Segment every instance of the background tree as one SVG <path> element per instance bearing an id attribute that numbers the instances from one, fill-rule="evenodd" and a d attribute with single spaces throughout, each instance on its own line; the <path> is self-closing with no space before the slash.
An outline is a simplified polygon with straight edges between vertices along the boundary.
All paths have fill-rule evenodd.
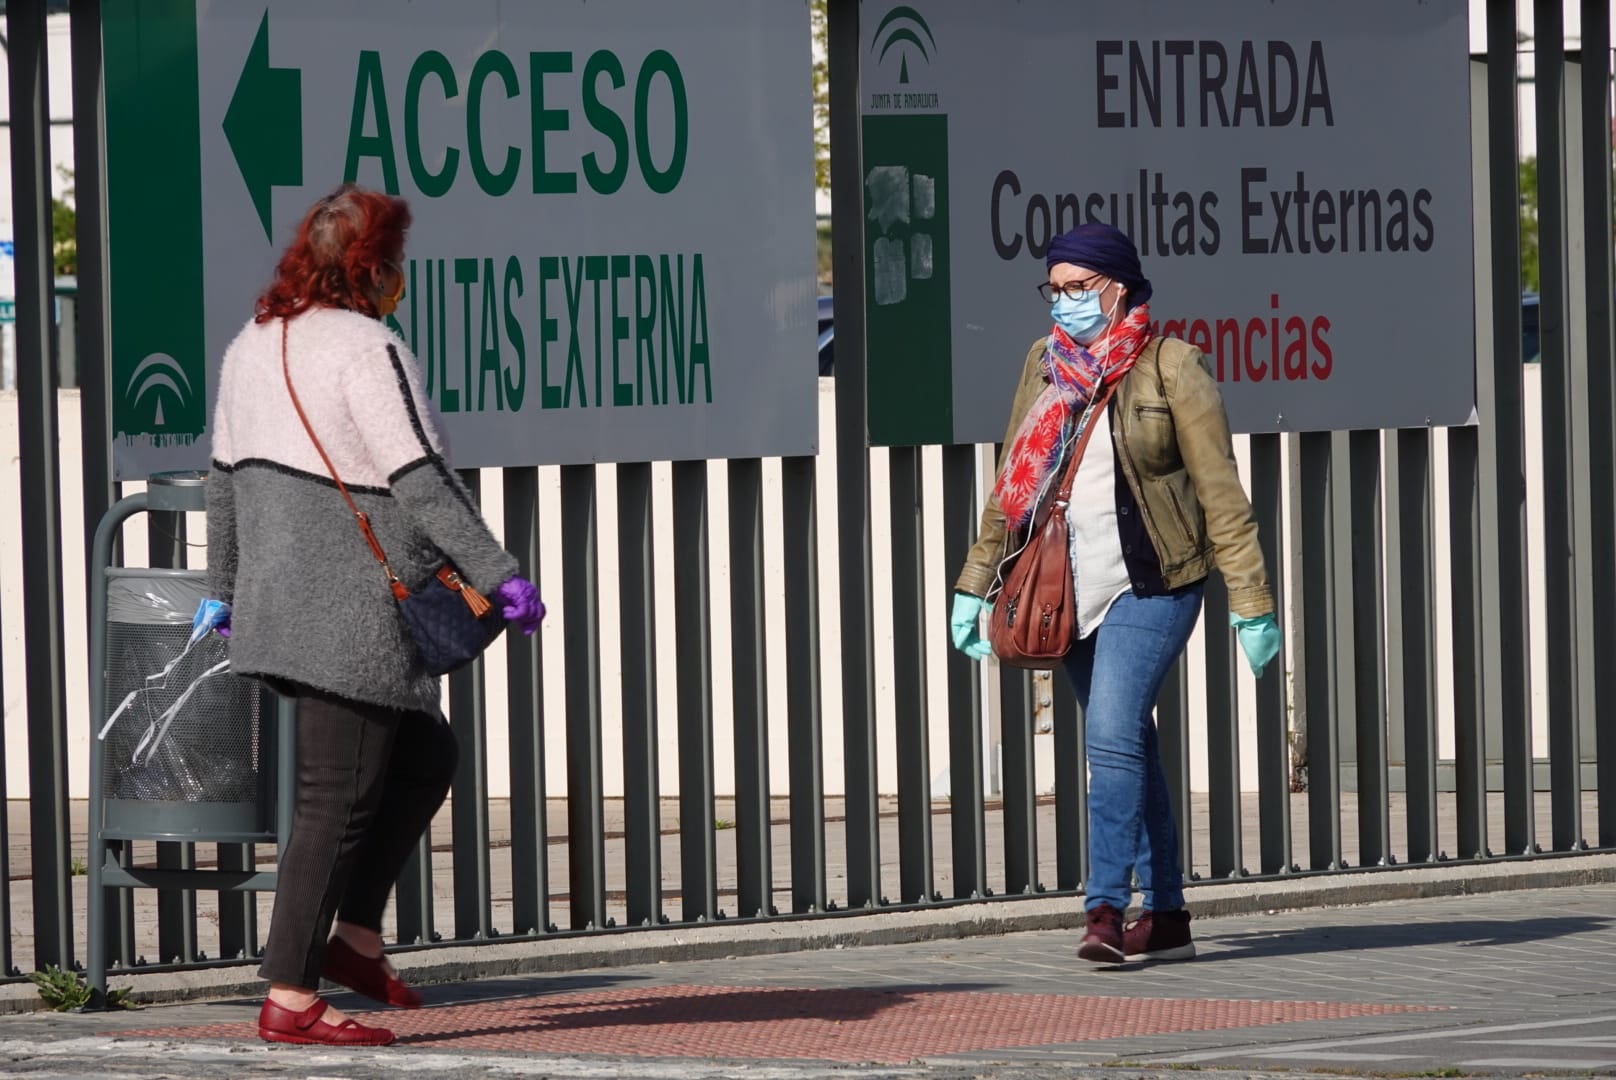
<path id="1" fill-rule="evenodd" d="M 72 171 L 62 166 L 59 171 L 68 184 L 64 191 L 65 200 L 52 197 L 52 236 L 55 274 L 60 275 L 75 275 L 77 266 L 76 212 L 70 201 L 75 197 Z"/>
<path id="2" fill-rule="evenodd" d="M 813 124 L 815 147 L 815 188 L 828 191 L 830 185 L 829 108 L 828 85 L 828 44 L 826 0 L 811 0 L 810 7 L 813 64 L 812 69 Z"/>
<path id="3" fill-rule="evenodd" d="M 829 193 L 830 184 L 829 105 L 828 80 L 828 38 L 826 0 L 809 0 L 812 38 L 812 92 L 815 184 L 817 191 Z M 831 286 L 831 231 L 828 221 L 821 221 L 816 225 L 817 275 L 820 292 L 829 293 Z"/>
<path id="4" fill-rule="evenodd" d="M 1540 284 L 1538 206 L 1538 164 L 1535 155 L 1521 161 L 1519 166 L 1520 222 L 1520 254 L 1522 289 L 1538 293 Z"/>

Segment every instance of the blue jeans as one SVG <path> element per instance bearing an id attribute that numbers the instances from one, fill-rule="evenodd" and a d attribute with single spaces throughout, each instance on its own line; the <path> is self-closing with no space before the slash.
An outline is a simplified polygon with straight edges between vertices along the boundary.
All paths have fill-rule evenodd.
<path id="1" fill-rule="evenodd" d="M 1146 910 L 1171 911 L 1184 906 L 1177 831 L 1152 712 L 1164 679 L 1183 650 L 1198 617 L 1203 589 L 1198 584 L 1164 596 L 1140 598 L 1129 592 L 1118 598 L 1094 634 L 1076 644 L 1064 663 L 1084 716 L 1089 772 L 1090 871 L 1085 887 L 1086 910 L 1105 903 L 1125 912 L 1136 874 Z"/>

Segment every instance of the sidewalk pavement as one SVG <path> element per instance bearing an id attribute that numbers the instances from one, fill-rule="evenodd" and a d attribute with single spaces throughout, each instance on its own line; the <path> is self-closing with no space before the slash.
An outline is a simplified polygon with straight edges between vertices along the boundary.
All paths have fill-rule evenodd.
<path id="1" fill-rule="evenodd" d="M 305 1078 L 483 1077 L 858 1078 L 1164 1077 L 1185 1069 L 1233 1070 L 1236 1074 L 1437 1076 L 1571 1073 L 1616 1076 L 1616 856 L 1598 855 L 1536 862 L 1357 875 L 1396 901 L 1334 906 L 1306 906 L 1351 897 L 1340 878 L 1205 886 L 1189 895 L 1200 954 L 1195 962 L 1101 967 L 1075 959 L 1077 901 L 1051 898 L 815 921 L 791 921 L 402 953 L 398 965 L 423 984 L 428 1007 L 417 1012 L 374 1010 L 350 993 L 334 1000 L 400 1032 L 395 1048 L 348 1051 L 269 1046 L 255 1039 L 256 997 L 98 1014 L 33 1014 L 0 1018 L 0 1077 L 119 1077 L 281 1076 Z M 190 975 L 142 976 L 137 985 L 148 995 L 165 978 L 181 993 Z M 237 968 L 215 991 L 253 992 Z M 1508 889 L 1548 879 L 1591 882 L 1548 889 Z M 992 933 L 1044 920 L 1068 928 Z"/>
<path id="2" fill-rule="evenodd" d="M 490 800 L 486 806 L 489 926 L 502 935 L 523 934 L 534 928 L 518 924 L 514 906 L 513 822 L 509 800 Z M 7 821 L 13 867 L 9 903 L 13 963 L 23 970 L 33 969 L 34 900 L 27 881 L 31 850 L 26 809 L 13 804 Z M 457 929 L 453 866 L 466 853 L 453 848 L 452 804 L 437 815 L 432 827 L 433 862 L 432 913 L 434 927 L 446 936 L 474 937 L 476 923 L 462 933 Z M 550 800 L 546 817 L 551 834 L 546 850 L 548 897 L 545 922 L 571 926 L 566 800 Z M 622 832 L 622 801 L 609 799 L 604 805 L 605 916 L 621 927 L 630 924 L 625 892 L 628 851 Z M 1191 795 L 1187 831 L 1191 851 L 1186 870 L 1193 883 L 1191 903 L 1202 903 L 1203 890 L 1219 886 L 1209 863 L 1212 815 L 1205 794 Z M 847 888 L 847 835 L 841 799 L 826 799 L 823 841 L 828 899 L 845 907 Z M 682 860 L 676 800 L 664 800 L 660 858 L 663 910 L 672 919 L 681 916 Z M 877 823 L 881 872 L 878 895 L 901 899 L 900 849 L 895 800 L 882 798 Z M 739 916 L 737 830 L 723 827 L 715 835 L 714 858 L 719 909 L 727 917 Z M 932 816 L 934 867 L 930 890 L 948 898 L 956 893 L 952 861 L 951 804 L 938 802 Z M 792 851 L 788 804 L 776 799 L 772 841 L 776 909 L 790 912 L 794 902 L 788 885 Z M 998 800 L 991 801 L 983 817 L 988 887 L 996 897 L 1007 894 L 1004 814 Z M 1052 889 L 1058 880 L 1056 808 L 1053 799 L 1041 798 L 1036 808 L 1037 882 Z M 158 894 L 152 889 L 133 890 L 134 954 L 156 961 L 163 957 L 158 932 Z M 217 892 L 196 893 L 196 946 L 209 957 L 224 955 Z M 1241 865 L 1254 871 L 1261 867 L 1258 796 L 1252 792 L 1241 797 Z M 1339 829 L 1340 856 L 1348 867 L 1362 867 L 1357 798 L 1342 801 Z M 1309 794 L 1297 792 L 1290 798 L 1290 848 L 1294 862 L 1308 865 Z M 1438 802 L 1438 848 L 1459 857 L 1456 797 L 1446 792 Z M 70 878 L 74 959 L 85 958 L 86 877 Z M 1303 905 L 1385 897 L 1320 882 L 1295 903 Z M 1392 852 L 1408 852 L 1406 797 L 1394 791 L 1389 797 Z M 71 856 L 83 859 L 88 815 L 81 803 L 70 804 Z M 1539 792 L 1533 820 L 1540 832 L 1532 838 L 1546 847 L 1552 816 L 1548 792 Z M 1488 837 L 1505 836 L 1503 793 L 1488 795 Z M 273 895 L 261 892 L 255 901 L 259 929 L 267 931 Z M 720 797 L 714 801 L 715 817 L 726 824 L 735 820 L 734 800 Z M 1535 876 L 1523 870 L 1525 886 L 1567 883 L 1562 875 Z M 214 866 L 215 845 L 196 844 L 197 866 Z M 1597 818 L 1594 792 L 1584 796 L 1581 821 L 1591 825 Z M 136 862 L 148 865 L 154 861 L 151 844 L 136 844 Z M 272 867 L 273 846 L 258 846 L 261 868 Z M 391 905 L 384 919 L 384 932 L 395 935 Z M 1538 860 L 1538 867 L 1564 867 L 1564 859 Z M 1466 864 L 1450 861 L 1439 865 L 1465 873 Z M 8 1006 L 0 987 L 0 1012 Z"/>

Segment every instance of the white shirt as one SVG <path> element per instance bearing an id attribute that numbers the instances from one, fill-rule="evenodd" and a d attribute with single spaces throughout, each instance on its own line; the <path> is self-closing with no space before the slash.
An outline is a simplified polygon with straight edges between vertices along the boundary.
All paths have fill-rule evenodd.
<path id="1" fill-rule="evenodd" d="M 1118 532 L 1115 464 L 1108 410 L 1098 408 L 1092 415 L 1093 430 L 1073 482 L 1071 498 L 1066 511 L 1070 538 L 1070 560 L 1073 568 L 1078 636 L 1086 639 L 1098 628 L 1116 599 L 1132 587 Z"/>

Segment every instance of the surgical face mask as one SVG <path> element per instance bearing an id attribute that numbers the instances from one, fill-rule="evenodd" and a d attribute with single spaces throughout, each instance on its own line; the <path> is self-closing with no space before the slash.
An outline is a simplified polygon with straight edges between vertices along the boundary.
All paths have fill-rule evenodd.
<path id="1" fill-rule="evenodd" d="M 1054 322 L 1062 328 L 1072 340 L 1080 345 L 1087 346 L 1097 339 L 1109 322 L 1109 316 L 1102 308 L 1098 291 L 1091 290 L 1073 298 L 1063 293 L 1057 297 L 1051 309 Z"/>
<path id="2" fill-rule="evenodd" d="M 405 282 L 401 271 L 395 265 L 393 269 L 399 274 L 396 289 L 390 294 L 381 294 L 378 298 L 377 310 L 380 317 L 385 317 L 395 312 L 405 293 Z"/>

